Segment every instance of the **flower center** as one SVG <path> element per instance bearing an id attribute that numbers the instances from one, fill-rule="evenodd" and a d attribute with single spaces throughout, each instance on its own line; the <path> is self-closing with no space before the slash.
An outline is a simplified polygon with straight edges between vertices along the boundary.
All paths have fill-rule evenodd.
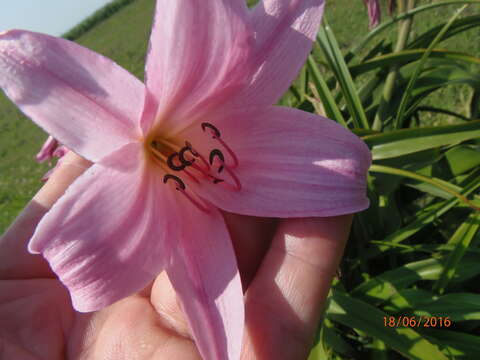
<path id="1" fill-rule="evenodd" d="M 187 177 L 192 181 L 198 184 L 205 183 L 212 183 L 216 185 L 223 186 L 234 191 L 240 191 L 242 187 L 240 182 L 234 171 L 239 163 L 237 156 L 221 137 L 220 131 L 213 125 L 204 121 L 201 125 L 203 132 L 208 133 L 218 142 L 223 151 L 218 148 L 213 148 L 206 157 L 195 149 L 190 142 L 185 140 L 183 146 L 162 138 L 155 138 L 149 144 L 149 149 L 155 162 L 165 170 L 166 174 L 163 179 L 164 184 L 173 184 L 176 190 L 180 192 L 198 208 L 204 212 L 208 212 L 210 206 L 203 200 L 196 196 L 192 193 L 187 191 L 187 187 L 183 179 Z"/>

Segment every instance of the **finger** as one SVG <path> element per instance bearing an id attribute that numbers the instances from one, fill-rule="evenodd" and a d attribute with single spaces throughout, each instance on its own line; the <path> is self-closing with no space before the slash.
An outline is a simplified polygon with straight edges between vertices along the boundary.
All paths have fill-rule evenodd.
<path id="1" fill-rule="evenodd" d="M 70 151 L 62 160 L 61 164 L 53 173 L 45 184 L 28 204 L 14 222 L 0 239 L 0 279 L 14 279 L 52 276 L 51 271 L 46 261 L 41 256 L 30 254 L 27 249 L 27 245 L 38 223 L 45 214 L 65 191 L 70 184 L 89 167 L 91 163 Z"/>
<path id="2" fill-rule="evenodd" d="M 254 277 L 269 247 L 277 225 L 277 220 L 272 218 L 262 218 L 235 214 L 224 212 L 223 215 L 229 231 L 237 259 L 238 266 L 240 273 L 244 291 L 246 290 Z"/>
<path id="3" fill-rule="evenodd" d="M 246 316 L 247 330 L 244 341 L 245 349 L 242 359 L 302 359 L 307 357 L 333 277 L 339 264 L 349 232 L 352 216 L 347 216 L 326 218 L 288 219 L 280 224 L 271 246 L 256 276 L 246 294 Z"/>
<path id="4" fill-rule="evenodd" d="M 229 213 L 224 212 L 223 215 L 230 233 L 235 251 L 244 289 L 246 289 L 251 280 L 254 276 L 270 244 L 277 223 L 275 219 L 260 218 Z M 142 296 L 150 295 L 152 305 L 159 314 L 164 326 L 169 328 L 184 337 L 190 337 L 188 322 L 183 312 L 179 303 L 174 289 L 165 272 L 162 272 L 155 280 L 151 286 L 141 293 Z"/>

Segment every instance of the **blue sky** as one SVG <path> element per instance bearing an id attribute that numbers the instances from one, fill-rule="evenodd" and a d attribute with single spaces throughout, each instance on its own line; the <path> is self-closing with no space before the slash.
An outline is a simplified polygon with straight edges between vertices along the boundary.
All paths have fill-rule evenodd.
<path id="1" fill-rule="evenodd" d="M 1 0 L 0 11 L 0 32 L 13 28 L 30 30 L 58 36 L 70 29 L 96 10 L 100 8 L 112 0 L 9 0 Z"/>

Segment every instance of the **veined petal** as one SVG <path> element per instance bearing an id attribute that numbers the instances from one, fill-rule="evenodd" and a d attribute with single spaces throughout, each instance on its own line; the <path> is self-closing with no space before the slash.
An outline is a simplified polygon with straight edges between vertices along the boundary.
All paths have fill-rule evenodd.
<path id="1" fill-rule="evenodd" d="M 324 0 L 263 0 L 253 10 L 250 20 L 255 33 L 255 45 L 249 60 L 250 65 L 253 71 L 250 85 L 243 90 L 235 101 L 239 105 L 274 105 L 288 89 L 291 83 L 295 79 L 306 60 L 316 36 L 322 18 L 324 7 Z"/>
<path id="2" fill-rule="evenodd" d="M 248 31 L 247 18 L 247 9 L 244 0 L 191 0 L 185 1 L 157 0 L 155 16 L 146 67 L 146 86 L 157 98 L 159 113 L 154 121 L 163 125 L 162 133 L 173 133 L 193 121 L 193 117 L 197 116 L 202 107 L 213 107 L 224 101 L 236 90 L 247 83 L 249 73 L 246 62 L 254 33 Z M 148 117 L 142 120 L 142 127 L 146 132 L 152 125 L 152 119 Z"/>
<path id="3" fill-rule="evenodd" d="M 244 319 L 244 306 L 242 289 L 235 256 L 228 231 L 221 215 L 216 209 L 212 208 L 208 214 L 200 211 L 184 198 L 179 198 L 178 203 L 180 207 L 178 233 L 177 237 L 170 242 L 171 250 L 171 262 L 167 267 L 167 273 L 180 299 L 186 314 L 196 342 L 203 359 L 214 360 L 239 360 L 240 356 L 243 333 Z"/>
<path id="4" fill-rule="evenodd" d="M 366 176 L 371 160 L 371 155 L 366 145 L 352 133 L 333 121 L 313 114 L 293 109 L 272 106 L 258 109 L 245 109 L 211 118 L 211 122 L 221 131 L 221 138 L 236 155 L 239 161 L 238 167 L 232 170 L 241 182 L 241 190 L 236 191 L 220 184 L 204 181 L 199 184 L 192 182 L 188 184 L 199 194 L 220 208 L 229 212 L 266 217 L 289 217 L 332 216 L 360 211 L 368 207 L 369 202 L 366 196 Z M 181 135 L 190 141 L 198 151 L 208 155 L 212 148 L 223 149 L 220 144 L 198 129 L 201 126 L 193 126 Z M 218 177 L 234 185 L 232 178 L 224 170 Z M 223 150 L 227 165 L 233 163 L 227 151 Z"/>
<path id="5" fill-rule="evenodd" d="M 139 122 L 143 107 L 144 97 L 144 86 L 140 81 L 110 60 L 70 41 L 32 32 L 13 30 L 0 35 L 0 85 L 11 100 L 28 116 L 41 127 L 66 146 L 91 161 L 96 161 L 140 135 Z"/>
<path id="6" fill-rule="evenodd" d="M 123 147 L 90 168 L 68 188 L 66 192 L 40 222 L 29 244 L 29 250 L 34 253 L 41 252 L 59 278 L 70 291 L 74 308 L 79 311 L 85 312 L 98 310 L 146 286 L 162 269 L 166 256 L 163 250 L 167 231 L 169 226 L 167 212 L 170 189 L 156 182 L 156 177 L 147 175 L 143 162 L 138 158 L 142 150 L 137 142 Z M 121 161 L 123 165 L 116 169 L 109 166 Z"/>

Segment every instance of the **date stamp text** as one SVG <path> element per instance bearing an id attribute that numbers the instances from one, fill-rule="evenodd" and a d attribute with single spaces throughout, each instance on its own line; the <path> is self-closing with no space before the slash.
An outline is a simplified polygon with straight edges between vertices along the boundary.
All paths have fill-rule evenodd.
<path id="1" fill-rule="evenodd" d="M 453 322 L 449 317 L 435 316 L 404 316 L 401 315 L 397 316 L 384 316 L 383 319 L 385 327 L 408 327 L 412 328 L 417 327 L 425 327 L 423 328 L 431 327 L 436 328 L 445 327 L 447 328 L 451 326 Z"/>

